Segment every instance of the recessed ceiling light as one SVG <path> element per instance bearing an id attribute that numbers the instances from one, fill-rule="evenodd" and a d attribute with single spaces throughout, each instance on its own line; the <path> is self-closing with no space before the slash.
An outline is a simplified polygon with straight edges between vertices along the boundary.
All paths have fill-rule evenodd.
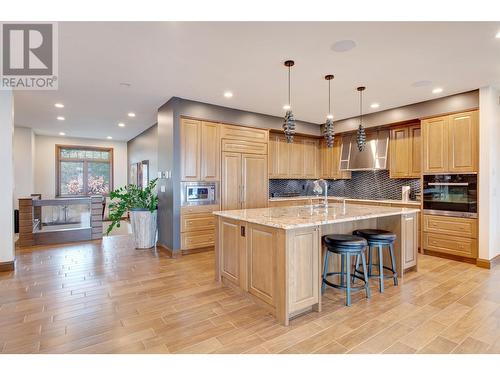
<path id="1" fill-rule="evenodd" d="M 135 117 L 136 115 L 134 114 L 136 113 L 130 112 L 128 113 L 128 117 Z"/>
<path id="2" fill-rule="evenodd" d="M 112 137 L 111 136 L 107 136 L 107 139 L 112 139 Z"/>
<path id="3" fill-rule="evenodd" d="M 57 119 L 57 120 L 62 121 L 66 120 L 64 119 L 66 118 L 62 116 L 58 116 Z"/>
<path id="4" fill-rule="evenodd" d="M 498 32 L 497 33 L 495 37 L 498 39 L 500 39 L 500 31 Z"/>
<path id="5" fill-rule="evenodd" d="M 125 124 L 123 123 L 118 123 L 118 126 L 121 127 L 125 127 Z"/>
<path id="6" fill-rule="evenodd" d="M 432 93 L 437 94 L 443 92 L 443 89 L 438 87 L 439 88 L 434 88 L 432 91 Z"/>
<path id="7" fill-rule="evenodd" d="M 60 137 L 61 136 L 65 136 L 66 134 L 63 132 L 59 132 Z"/>
<path id="8" fill-rule="evenodd" d="M 380 104 L 378 103 L 372 103 L 370 106 L 370 107 L 376 109 L 374 108 L 379 108 L 380 106 Z"/>
<path id="9" fill-rule="evenodd" d="M 342 40 L 334 43 L 331 47 L 332 50 L 336 52 L 346 52 L 351 50 L 356 47 L 356 42 L 352 40 Z"/>
<path id="10" fill-rule="evenodd" d="M 57 103 L 53 105 L 57 108 L 64 108 L 64 104 L 60 103 Z"/>
<path id="11" fill-rule="evenodd" d="M 232 98 L 233 97 L 233 93 L 229 91 L 227 91 L 224 93 L 224 97 L 228 98 Z"/>
<path id="12" fill-rule="evenodd" d="M 284 111 L 285 110 L 289 110 L 291 108 L 290 105 L 287 104 L 283 106 Z"/>

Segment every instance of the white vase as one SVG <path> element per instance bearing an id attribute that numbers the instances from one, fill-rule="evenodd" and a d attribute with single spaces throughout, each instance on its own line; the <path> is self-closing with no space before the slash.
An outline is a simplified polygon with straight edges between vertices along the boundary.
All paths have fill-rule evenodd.
<path id="1" fill-rule="evenodd" d="M 137 249 L 146 249 L 154 247 L 156 243 L 157 221 L 157 211 L 151 212 L 148 210 L 130 210 L 130 216 L 132 231 L 134 237 L 135 247 Z"/>

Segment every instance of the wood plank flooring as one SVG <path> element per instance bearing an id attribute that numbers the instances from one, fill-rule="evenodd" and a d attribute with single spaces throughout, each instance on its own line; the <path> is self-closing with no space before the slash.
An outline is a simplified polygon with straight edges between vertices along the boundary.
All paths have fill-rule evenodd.
<path id="1" fill-rule="evenodd" d="M 398 288 L 387 282 L 385 294 L 379 294 L 374 280 L 372 287 L 372 299 L 366 300 L 362 291 L 353 295 L 353 307 L 345 307 L 342 292 L 329 288 L 325 294 L 322 313 L 311 312 L 292 320 L 289 327 L 280 326 L 266 311 L 238 292 L 214 282 L 214 253 L 202 253 L 171 259 L 163 252 L 134 250 L 129 236 L 112 236 L 101 241 L 49 247 L 36 247 L 18 250 L 16 272 L 0 274 L 0 352 L 5 353 L 500 353 L 500 267 L 488 271 L 469 264 L 420 255 L 420 271 L 409 273 Z"/>

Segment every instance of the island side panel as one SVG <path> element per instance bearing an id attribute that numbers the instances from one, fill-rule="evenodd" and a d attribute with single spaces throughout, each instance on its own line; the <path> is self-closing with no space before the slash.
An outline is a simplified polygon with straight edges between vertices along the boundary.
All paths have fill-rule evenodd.
<path id="1" fill-rule="evenodd" d="M 416 270 L 417 266 L 418 238 L 418 213 L 411 213 L 398 216 L 382 217 L 377 219 L 379 229 L 383 229 L 391 231 L 397 235 L 397 237 L 394 245 L 398 276 L 403 278 L 405 271 L 412 269 Z M 384 265 L 390 266 L 389 257 L 384 258 Z"/>
<path id="2" fill-rule="evenodd" d="M 312 308 L 317 311 L 321 311 L 320 290 L 320 273 L 321 263 L 320 256 L 321 252 L 320 245 L 320 237 L 319 226 L 302 228 L 287 231 L 286 261 L 288 301 L 288 314 L 292 316 Z"/>
<path id="3" fill-rule="evenodd" d="M 216 258 L 218 258 L 216 273 L 219 273 L 219 279 L 223 278 L 239 286 L 240 284 L 241 269 L 240 262 L 240 226 L 238 221 L 225 218 L 219 218 L 218 223 L 218 231 L 216 251 Z"/>
<path id="4" fill-rule="evenodd" d="M 247 274 L 248 292 L 268 305 L 278 321 L 288 326 L 286 271 L 286 257 L 285 250 L 286 238 L 284 230 L 266 226 L 250 223 L 245 223 L 246 231 Z"/>

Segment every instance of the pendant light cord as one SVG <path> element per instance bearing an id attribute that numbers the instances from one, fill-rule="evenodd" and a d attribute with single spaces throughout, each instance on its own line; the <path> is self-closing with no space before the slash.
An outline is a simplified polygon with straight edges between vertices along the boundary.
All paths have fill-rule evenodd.
<path id="1" fill-rule="evenodd" d="M 329 89 L 328 105 L 329 110 L 328 108 L 329 115 L 332 115 L 331 110 L 331 80 L 328 81 L 329 86 L 328 91 Z"/>
<path id="2" fill-rule="evenodd" d="M 290 107 L 291 109 L 291 77 L 290 79 L 291 73 L 291 66 L 288 66 L 288 104 Z"/>
<path id="3" fill-rule="evenodd" d="M 360 94 L 360 125 L 362 125 L 363 116 L 362 107 L 362 103 L 363 97 L 362 92 L 363 92 L 361 89 Z"/>

